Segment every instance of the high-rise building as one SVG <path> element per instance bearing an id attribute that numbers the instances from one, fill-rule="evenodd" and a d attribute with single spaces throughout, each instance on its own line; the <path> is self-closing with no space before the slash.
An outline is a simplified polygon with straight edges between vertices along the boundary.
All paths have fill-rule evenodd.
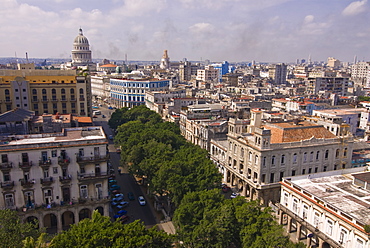
<path id="1" fill-rule="evenodd" d="M 336 59 L 332 57 L 329 57 L 327 61 L 327 66 L 334 69 L 338 69 L 339 68 L 341 64 L 340 60 Z"/>
<path id="2" fill-rule="evenodd" d="M 286 82 L 287 72 L 287 65 L 284 64 L 284 63 L 280 63 L 278 64 L 270 65 L 268 70 L 269 76 L 273 81 L 274 84 L 283 84 Z"/>

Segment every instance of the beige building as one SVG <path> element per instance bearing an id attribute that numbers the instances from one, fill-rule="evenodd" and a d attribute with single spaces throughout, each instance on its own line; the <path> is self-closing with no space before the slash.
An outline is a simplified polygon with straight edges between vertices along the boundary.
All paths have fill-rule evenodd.
<path id="1" fill-rule="evenodd" d="M 262 123 L 262 112 L 252 109 L 250 125 L 243 120 L 230 118 L 227 145 L 227 153 L 216 141 L 212 141 L 210 150 L 211 158 L 218 166 L 223 178 L 224 183 L 234 186 L 245 196 L 250 199 L 260 199 L 263 204 L 268 204 L 269 201 L 278 202 L 280 186 L 279 182 L 283 177 L 299 175 L 307 175 L 319 172 L 351 167 L 353 140 L 351 133 L 346 129 L 341 131 L 338 137 L 322 126 L 312 123 L 295 121 L 275 123 Z"/>
<path id="2" fill-rule="evenodd" d="M 206 66 L 205 69 L 198 69 L 197 72 L 196 80 L 205 81 L 209 82 L 214 80 L 218 80 L 219 72 L 219 70 L 214 68 L 213 66 Z"/>
<path id="3" fill-rule="evenodd" d="M 288 233 L 298 242 L 306 242 L 307 247 L 317 247 L 322 248 L 326 247 L 357 248 L 366 248 L 370 247 L 369 235 L 365 230 L 365 226 L 370 224 L 370 205 L 368 200 L 370 191 L 370 172 L 367 171 L 367 167 L 349 169 L 319 173 L 308 176 L 299 176 L 288 178 L 284 178 L 281 183 L 281 197 L 279 205 L 279 222 L 285 226 Z"/>
<path id="4" fill-rule="evenodd" d="M 24 221 L 38 220 L 40 227 L 46 227 L 49 233 L 53 233 L 68 229 L 70 224 L 74 224 L 85 218 L 89 218 L 95 209 L 105 216 L 109 216 L 108 183 L 109 174 L 107 164 L 108 157 L 106 149 L 107 140 L 102 127 L 86 127 L 82 128 L 65 128 L 61 133 L 8 136 L 6 140 L 2 140 L 0 147 L 0 160 L 1 182 L 0 207 L 16 210 Z"/>
<path id="5" fill-rule="evenodd" d="M 75 70 L 37 70 L 32 66 L 23 67 L 22 64 L 19 70 L 0 70 L 0 114 L 12 109 L 21 108 L 34 111 L 36 115 L 42 115 L 43 113 L 54 114 L 58 112 L 62 114 L 70 114 L 84 116 L 91 116 L 91 85 L 89 76 L 85 76 L 77 75 Z"/>

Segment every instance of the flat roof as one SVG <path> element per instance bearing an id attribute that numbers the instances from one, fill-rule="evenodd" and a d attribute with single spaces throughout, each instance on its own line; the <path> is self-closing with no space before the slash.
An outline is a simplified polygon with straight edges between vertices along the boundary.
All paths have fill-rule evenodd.
<path id="1" fill-rule="evenodd" d="M 370 172 L 363 173 L 368 167 L 359 167 L 345 170 L 333 171 L 302 176 L 292 177 L 290 178 L 289 182 L 303 189 L 304 191 L 309 193 L 346 214 L 366 224 L 370 224 L 370 191 L 353 184 L 353 177 L 370 178 Z"/>

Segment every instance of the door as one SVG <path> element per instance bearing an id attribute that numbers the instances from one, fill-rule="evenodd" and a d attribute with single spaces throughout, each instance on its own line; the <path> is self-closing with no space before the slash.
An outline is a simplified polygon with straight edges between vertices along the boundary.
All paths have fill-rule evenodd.
<path id="1" fill-rule="evenodd" d="M 52 190 L 50 189 L 45 189 L 44 191 L 44 195 L 45 203 L 47 204 L 51 204 L 52 202 Z"/>
<path id="2" fill-rule="evenodd" d="M 94 155 L 95 157 L 99 157 L 100 155 L 99 151 L 99 147 L 94 147 Z"/>
<path id="3" fill-rule="evenodd" d="M 95 185 L 96 193 L 96 197 L 98 200 L 102 199 L 102 186 L 101 184 L 97 184 Z"/>
<path id="4" fill-rule="evenodd" d="M 70 200 L 70 189 L 68 188 L 62 188 L 63 200 L 65 202 L 70 202 L 71 198 Z"/>
<path id="5" fill-rule="evenodd" d="M 47 151 L 42 151 L 42 155 L 41 153 L 42 157 L 42 161 L 44 161 L 44 162 L 48 160 L 47 153 Z"/>

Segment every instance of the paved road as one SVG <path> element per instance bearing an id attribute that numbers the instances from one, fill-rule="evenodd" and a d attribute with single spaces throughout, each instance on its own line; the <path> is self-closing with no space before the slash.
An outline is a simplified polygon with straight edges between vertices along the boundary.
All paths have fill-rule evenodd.
<path id="1" fill-rule="evenodd" d="M 152 207 L 148 203 L 144 206 L 140 206 L 137 199 L 138 195 L 143 195 L 147 199 L 144 192 L 142 192 L 142 187 L 139 186 L 131 175 L 126 172 L 128 171 L 123 171 L 122 175 L 118 175 L 118 168 L 120 159 L 120 155 L 116 153 L 116 149 L 114 145 L 112 140 L 109 140 L 110 161 L 115 171 L 117 183 L 121 188 L 120 191 L 124 194 L 125 200 L 130 202 L 129 206 L 124 209 L 128 211 L 127 215 L 131 216 L 130 217 L 130 222 L 137 219 L 141 219 L 146 226 L 151 226 L 156 224 L 156 219 L 153 213 Z M 99 110 L 103 113 L 97 117 L 99 118 L 93 118 L 94 124 L 102 126 L 107 136 L 108 137 L 113 134 L 107 123 L 111 114 L 114 110 L 109 110 L 105 107 L 100 107 Z M 128 200 L 127 193 L 131 192 L 135 195 L 135 200 L 133 201 Z M 113 207 L 113 214 L 117 213 L 117 208 Z M 106 118 L 102 118 L 102 115 L 106 115 Z"/>

